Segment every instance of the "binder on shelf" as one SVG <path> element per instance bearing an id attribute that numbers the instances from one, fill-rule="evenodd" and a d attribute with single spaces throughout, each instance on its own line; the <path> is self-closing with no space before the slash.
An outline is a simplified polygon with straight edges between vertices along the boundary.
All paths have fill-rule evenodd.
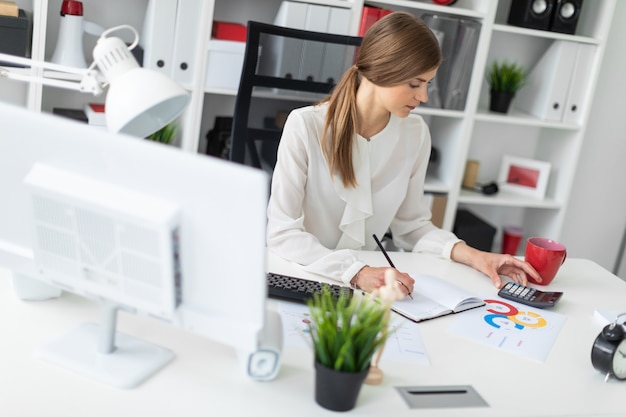
<path id="1" fill-rule="evenodd" d="M 595 61 L 596 46 L 589 44 L 579 44 L 576 62 L 571 79 L 563 116 L 563 123 L 572 124 L 582 124 L 581 118 L 587 105 L 589 100 L 586 99 L 589 95 L 591 83 L 589 81 L 592 74 Z"/>
<path id="2" fill-rule="evenodd" d="M 352 58 L 346 53 L 350 50 L 348 46 L 336 44 L 329 44 L 325 46 L 323 59 L 321 67 L 320 77 L 320 81 L 324 82 L 330 80 L 336 83 L 343 74 L 344 70 L 352 64 Z M 348 27 L 347 22 L 350 22 L 351 9 L 331 7 L 327 29 L 329 33 L 348 35 Z"/>
<path id="3" fill-rule="evenodd" d="M 200 22 L 199 15 L 203 7 L 202 0 L 179 0 L 175 16 L 175 39 L 173 49 L 173 61 L 172 76 L 175 80 L 184 85 L 192 83 L 196 64 L 195 47 L 199 31 Z"/>
<path id="4" fill-rule="evenodd" d="M 265 62 L 273 63 L 275 66 L 270 73 L 281 77 L 290 74 L 295 78 L 299 73 L 299 66 L 303 45 L 303 40 L 278 38 L 272 37 L 266 49 L 267 51 Z M 307 6 L 308 4 L 288 1 L 283 1 L 275 18 L 274 24 L 285 27 L 299 29 L 305 29 Z"/>
<path id="5" fill-rule="evenodd" d="M 316 81 L 320 81 L 321 66 L 324 53 L 324 44 L 318 42 L 304 41 L 302 52 L 302 56 L 300 68 L 299 79 L 308 79 Z M 316 32 L 326 32 L 330 13 L 330 7 L 318 5 L 308 4 L 304 29 Z"/>
<path id="6" fill-rule="evenodd" d="M 144 54 L 143 63 L 143 67 L 158 71 L 168 76 L 173 76 L 173 53 L 175 38 L 176 17 L 177 13 L 178 0 L 149 0 L 143 26 L 143 30 L 139 42 Z"/>
<path id="7" fill-rule="evenodd" d="M 429 100 L 425 105 L 432 108 L 442 108 L 454 110 L 464 110 L 480 34 L 481 24 L 477 21 L 469 19 L 463 19 L 433 14 L 423 14 L 422 18 L 436 36 L 441 48 L 443 58 L 435 79 L 428 87 Z"/>
<path id="8" fill-rule="evenodd" d="M 261 68 L 261 72 L 281 76 L 291 74 L 293 78 L 302 79 L 311 79 L 317 81 L 325 81 L 331 78 L 337 81 L 343 72 L 347 47 L 339 45 L 326 45 L 316 42 L 272 37 L 264 47 L 264 53 L 268 52 L 263 62 L 269 62 L 272 67 Z M 347 35 L 348 31 L 351 9 L 287 1 L 283 1 L 274 20 L 275 25 L 298 29 Z"/>
<path id="9" fill-rule="evenodd" d="M 363 7 L 360 25 L 359 29 L 358 36 L 363 37 L 369 28 L 377 21 L 388 14 L 392 13 L 392 10 L 379 8 L 379 7 L 364 5 Z"/>
<path id="10" fill-rule="evenodd" d="M 379 11 L 382 9 L 373 6 L 363 5 L 362 13 L 358 36 L 363 37 L 366 32 L 379 18 Z"/>
<path id="11" fill-rule="evenodd" d="M 437 76 L 433 81 L 434 82 L 429 83 L 427 89 L 428 97 L 428 101 L 419 105 L 432 108 L 442 108 L 443 106 L 440 88 L 440 81 Z M 445 36 L 445 32 L 435 29 L 431 28 L 431 30 L 437 39 L 437 40 L 441 49 L 443 46 L 443 40 Z"/>
<path id="12" fill-rule="evenodd" d="M 455 49 L 453 54 L 454 58 L 450 70 L 448 81 L 443 98 L 443 106 L 445 109 L 458 110 L 464 110 L 477 48 L 481 28 L 481 24 L 476 21 L 465 19 L 460 19 L 459 23 Z"/>
<path id="13" fill-rule="evenodd" d="M 432 14 L 425 14 L 421 17 L 431 29 L 439 31 L 441 34 L 438 38 L 440 41 L 440 46 L 442 54 L 442 62 L 438 70 L 436 79 L 439 91 L 442 98 L 442 103 L 445 96 L 452 64 L 454 58 L 455 42 L 457 38 L 459 20 L 456 18 Z"/>
<path id="14" fill-rule="evenodd" d="M 556 40 L 542 56 L 536 66 L 530 71 L 528 83 L 515 96 L 515 107 L 541 119 L 551 121 L 562 121 L 573 70 L 575 66 L 578 53 L 578 43 Z"/>

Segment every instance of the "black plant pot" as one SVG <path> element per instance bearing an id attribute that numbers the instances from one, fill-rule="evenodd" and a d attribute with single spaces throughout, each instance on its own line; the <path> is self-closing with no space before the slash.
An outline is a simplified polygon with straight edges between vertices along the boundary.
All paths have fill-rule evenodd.
<path id="1" fill-rule="evenodd" d="M 361 372 L 342 372 L 331 369 L 315 361 L 315 400 L 317 404 L 327 409 L 335 411 L 347 411 L 354 408 L 360 391 L 369 369 Z"/>
<path id="2" fill-rule="evenodd" d="M 490 110 L 494 112 L 503 113 L 508 113 L 509 108 L 512 100 L 514 96 L 514 93 L 503 92 L 495 91 L 491 90 L 490 95 L 491 95 L 490 106 Z"/>

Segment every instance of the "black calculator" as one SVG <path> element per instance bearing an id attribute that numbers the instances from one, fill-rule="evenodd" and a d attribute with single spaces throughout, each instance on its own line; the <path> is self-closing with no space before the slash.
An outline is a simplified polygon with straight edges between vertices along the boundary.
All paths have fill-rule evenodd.
<path id="1" fill-rule="evenodd" d="M 543 308 L 553 307 L 563 294 L 562 292 L 555 292 L 541 291 L 536 289 L 512 282 L 508 282 L 499 290 L 498 295 L 503 298 L 514 301 L 534 307 Z"/>

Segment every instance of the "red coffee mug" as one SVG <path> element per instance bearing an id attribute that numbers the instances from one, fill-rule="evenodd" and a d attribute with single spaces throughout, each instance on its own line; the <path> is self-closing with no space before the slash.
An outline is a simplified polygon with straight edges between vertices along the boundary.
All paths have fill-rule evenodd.
<path id="1" fill-rule="evenodd" d="M 554 278 L 560 267 L 566 259 L 566 249 L 564 245 L 551 239 L 538 237 L 534 237 L 527 240 L 525 252 L 525 260 L 534 267 L 542 278 L 542 282 L 537 282 L 529 276 L 528 280 L 533 283 L 541 285 L 548 285 Z"/>

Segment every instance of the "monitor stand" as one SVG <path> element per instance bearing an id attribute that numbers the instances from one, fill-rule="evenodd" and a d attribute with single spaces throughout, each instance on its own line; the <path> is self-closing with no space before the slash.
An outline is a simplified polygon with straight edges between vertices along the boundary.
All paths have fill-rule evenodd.
<path id="1" fill-rule="evenodd" d="M 119 388 L 134 388 L 170 362 L 175 356 L 170 350 L 115 331 L 118 306 L 103 302 L 99 324 L 93 323 L 85 323 L 39 348 L 37 352 L 40 358 L 82 375 Z"/>

